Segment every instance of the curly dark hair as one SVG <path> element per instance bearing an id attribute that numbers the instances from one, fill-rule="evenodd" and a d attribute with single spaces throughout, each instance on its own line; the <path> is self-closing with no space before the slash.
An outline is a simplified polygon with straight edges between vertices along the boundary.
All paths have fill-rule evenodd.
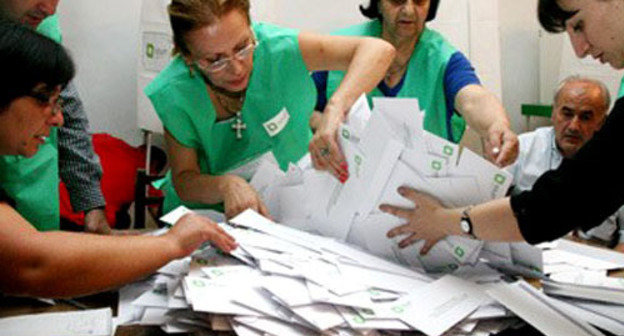
<path id="1" fill-rule="evenodd" d="M 365 16 L 371 19 L 382 19 L 381 14 L 379 10 L 379 0 L 370 0 L 369 5 L 365 7 L 361 5 L 359 7 L 361 13 Z M 433 20 L 436 16 L 440 1 L 441 0 L 430 0 L 430 6 L 426 20 L 427 21 Z"/>

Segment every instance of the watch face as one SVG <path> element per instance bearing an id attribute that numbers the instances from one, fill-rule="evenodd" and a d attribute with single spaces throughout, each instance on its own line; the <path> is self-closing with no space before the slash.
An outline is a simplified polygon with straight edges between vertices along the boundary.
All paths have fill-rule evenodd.
<path id="1" fill-rule="evenodd" d="M 470 224 L 465 220 L 461 220 L 460 222 L 461 230 L 465 233 L 470 233 Z"/>

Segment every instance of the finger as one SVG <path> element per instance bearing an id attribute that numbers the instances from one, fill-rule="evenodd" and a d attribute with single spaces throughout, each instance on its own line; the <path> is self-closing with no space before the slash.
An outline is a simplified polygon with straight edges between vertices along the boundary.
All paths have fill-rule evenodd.
<path id="1" fill-rule="evenodd" d="M 425 243 L 420 252 L 420 254 L 424 256 L 425 255 L 435 246 L 440 239 L 433 239 L 431 240 L 426 240 Z"/>
<path id="2" fill-rule="evenodd" d="M 386 204 L 382 204 L 379 208 L 382 212 L 387 213 L 388 213 L 397 217 L 408 219 L 414 209 L 408 209 L 390 205 Z"/>
<path id="3" fill-rule="evenodd" d="M 518 153 L 518 143 L 514 136 L 508 139 L 505 137 L 502 148 L 501 153 L 498 158 L 496 164 L 501 167 L 508 165 L 514 162 L 517 157 Z"/>
<path id="4" fill-rule="evenodd" d="M 394 228 L 387 232 L 387 237 L 389 238 L 393 238 L 397 236 L 408 234 L 414 234 L 415 232 L 414 230 L 409 223 L 402 225 Z"/>
<path id="5" fill-rule="evenodd" d="M 321 160 L 320 152 L 318 148 L 312 144 L 310 144 L 309 149 L 310 154 L 312 159 L 312 163 L 313 163 L 315 169 L 320 170 L 327 170 L 327 163 L 323 160 Z"/>
<path id="6" fill-rule="evenodd" d="M 420 239 L 419 238 L 415 233 L 412 233 L 411 235 L 399 242 L 399 248 L 403 249 L 413 244 Z"/>
<path id="7" fill-rule="evenodd" d="M 317 146 L 314 150 L 314 154 L 316 158 L 318 164 L 321 170 L 327 170 L 331 172 L 332 174 L 337 175 L 333 172 L 336 170 L 334 166 L 332 166 L 332 162 L 330 160 L 330 154 L 328 146 L 324 144 Z"/>
<path id="8" fill-rule="evenodd" d="M 326 158 L 329 166 L 335 171 L 335 175 L 344 183 L 348 177 L 348 167 L 344 154 L 339 146 L 337 140 L 338 134 L 339 133 L 335 132 L 330 134 L 325 134 L 322 136 L 323 144 L 324 148 L 328 150 L 328 155 L 324 158 Z"/>
<path id="9" fill-rule="evenodd" d="M 403 197 L 410 200 L 416 204 L 420 203 L 423 199 L 423 195 L 412 188 L 404 186 L 398 188 L 397 192 Z"/>
<path id="10" fill-rule="evenodd" d="M 327 142 L 328 147 L 330 151 L 330 160 L 337 170 L 342 174 L 348 174 L 348 166 L 346 163 L 346 158 L 343 153 L 342 150 L 338 144 L 338 134 L 336 131 L 332 136 Z"/>
<path id="11" fill-rule="evenodd" d="M 269 218 L 271 217 L 269 211 L 267 207 L 262 200 L 258 199 L 259 204 L 258 209 L 259 207 L 259 213 L 263 216 L 267 218 Z"/>

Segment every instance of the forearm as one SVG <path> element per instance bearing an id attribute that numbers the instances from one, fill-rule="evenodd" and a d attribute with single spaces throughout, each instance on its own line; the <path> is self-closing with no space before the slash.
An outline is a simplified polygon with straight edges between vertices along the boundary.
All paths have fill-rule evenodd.
<path id="1" fill-rule="evenodd" d="M 89 130 L 89 123 L 82 103 L 75 86 L 71 82 L 62 93 L 63 102 L 63 114 L 65 122 L 64 126 L 59 129 L 58 145 L 59 151 L 59 174 L 67 186 L 74 211 L 78 212 L 102 206 L 105 204 L 100 185 L 100 181 L 102 174 L 101 167 L 97 156 L 94 151 Z"/>
<path id="2" fill-rule="evenodd" d="M 23 288 L 17 292 L 30 296 L 57 297 L 68 297 L 88 294 L 118 287 L 152 273 L 176 257 L 173 245 L 164 237 L 133 236 L 121 237 L 106 237 L 87 234 L 76 234 L 61 232 L 42 233 L 33 241 L 36 257 L 25 263 L 21 282 Z"/>
<path id="3" fill-rule="evenodd" d="M 115 287 L 146 275 L 162 266 L 172 259 L 183 255 L 179 248 L 168 236 L 154 237 L 137 236 L 119 237 L 100 236 L 62 232 L 38 232 L 16 212 L 8 206 L 0 204 L 1 221 L 0 236 L 0 244 L 4 247 L 0 252 L 0 291 L 11 294 L 50 297 L 74 296 L 82 295 Z"/>
<path id="4" fill-rule="evenodd" d="M 192 202 L 206 204 L 216 204 L 224 202 L 224 193 L 227 187 L 227 185 L 232 176 L 228 175 L 218 176 L 209 175 L 194 171 L 184 171 L 173 175 L 173 182 L 177 193 L 181 200 L 188 202 Z"/>
<path id="5" fill-rule="evenodd" d="M 507 128 L 510 128 L 510 123 L 502 105 L 496 96 L 479 85 L 468 85 L 457 94 L 455 101 L 455 108 L 465 119 L 468 125 L 478 133 L 482 137 L 487 138 L 489 129 L 494 125 L 502 125 Z"/>
<path id="6" fill-rule="evenodd" d="M 346 113 L 348 109 L 359 97 L 363 93 L 371 92 L 383 79 L 395 55 L 395 50 L 391 45 L 378 39 L 364 38 L 355 50 L 347 69 L 345 76 L 337 90 L 328 101 L 328 105 L 333 105 L 340 109 Z"/>
<path id="7" fill-rule="evenodd" d="M 470 218 L 473 225 L 473 233 L 479 240 L 510 242 L 525 241 L 519 229 L 517 221 L 510 205 L 509 198 L 503 198 L 480 204 L 472 207 L 469 213 Z M 463 208 L 447 209 L 440 208 L 439 211 L 445 212 L 445 228 L 447 235 L 464 235 L 461 229 L 460 224 Z"/>

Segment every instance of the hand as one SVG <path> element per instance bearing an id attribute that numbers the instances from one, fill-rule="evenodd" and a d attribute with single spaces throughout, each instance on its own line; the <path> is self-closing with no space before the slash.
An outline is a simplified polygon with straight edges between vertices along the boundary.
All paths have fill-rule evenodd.
<path id="1" fill-rule="evenodd" d="M 412 210 L 384 204 L 379 207 L 382 211 L 407 220 L 407 224 L 400 226 L 394 228 L 387 233 L 387 238 L 394 238 L 395 236 L 408 234 L 408 237 L 399 242 L 399 248 L 405 248 L 417 241 L 421 239 L 425 239 L 425 244 L 419 253 L 424 255 L 440 240 L 451 234 L 444 229 L 448 223 L 452 221 L 452 210 L 445 209 L 437 200 L 431 197 L 407 187 L 400 187 L 398 191 L 404 197 L 414 202 L 415 206 Z"/>
<path id="2" fill-rule="evenodd" d="M 621 253 L 624 253 L 624 243 L 620 243 L 614 247 L 614 250 Z"/>
<path id="3" fill-rule="evenodd" d="M 243 179 L 234 175 L 226 175 L 227 179 L 221 192 L 223 197 L 226 218 L 230 219 L 231 218 L 250 208 L 262 215 L 266 217 L 270 217 L 268 209 L 263 202 L 260 197 L 251 185 Z"/>
<path id="4" fill-rule="evenodd" d="M 347 162 L 338 144 L 338 133 L 339 127 L 344 119 L 344 115 L 343 111 L 336 110 L 332 105 L 327 105 L 313 138 L 309 146 L 309 151 L 311 154 L 312 162 L 315 168 L 321 170 L 326 170 L 333 174 L 341 183 L 345 183 L 349 177 L 348 166 Z"/>
<path id="5" fill-rule="evenodd" d="M 85 217 L 85 232 L 107 235 L 111 234 L 112 231 L 107 221 L 105 211 L 102 209 L 95 208 L 90 210 L 86 212 Z"/>
<path id="6" fill-rule="evenodd" d="M 191 213 L 185 215 L 167 232 L 166 237 L 172 240 L 176 248 L 178 257 L 183 257 L 188 255 L 197 249 L 204 241 L 209 241 L 221 250 L 227 253 L 237 248 L 235 240 L 213 221 L 206 217 Z"/>
<path id="7" fill-rule="evenodd" d="M 517 158 L 519 150 L 519 144 L 517 136 L 514 132 L 510 130 L 508 124 L 494 123 L 488 130 L 488 138 L 485 145 L 486 154 L 490 160 L 500 167 L 504 167 L 513 163 Z"/>

